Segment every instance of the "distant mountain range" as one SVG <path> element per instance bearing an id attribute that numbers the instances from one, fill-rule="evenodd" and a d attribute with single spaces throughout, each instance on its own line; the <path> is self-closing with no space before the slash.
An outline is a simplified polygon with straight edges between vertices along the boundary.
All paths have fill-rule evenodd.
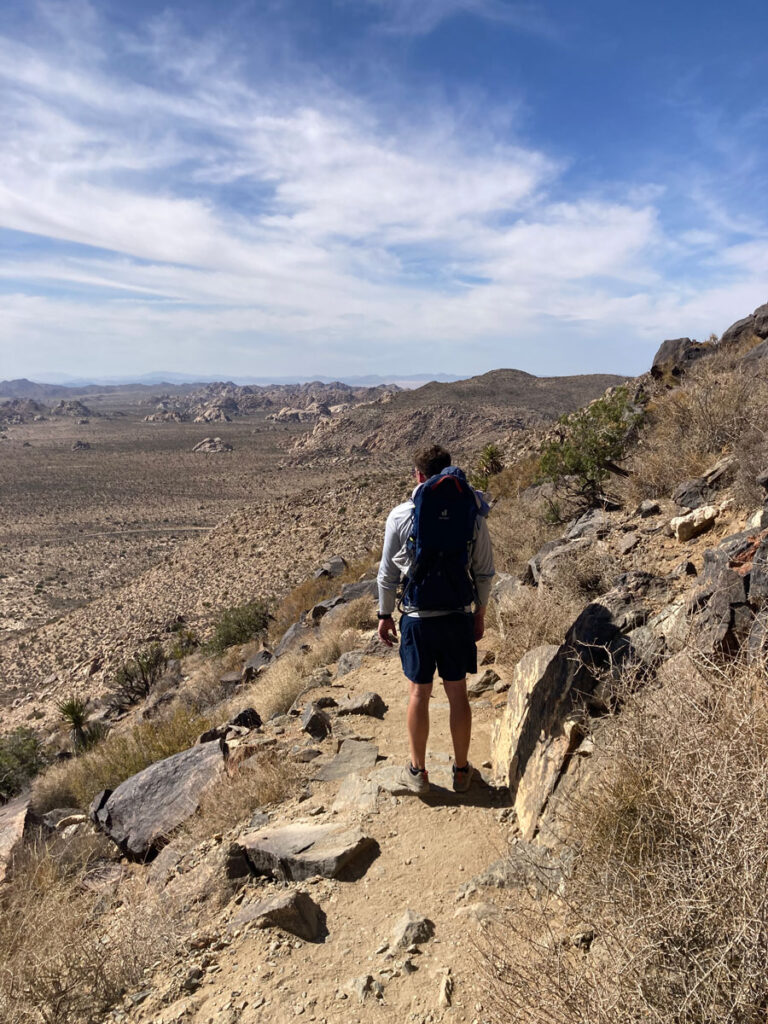
<path id="1" fill-rule="evenodd" d="M 416 374 L 384 376 L 380 375 L 337 376 L 261 377 L 242 376 L 228 377 L 206 377 L 198 375 L 162 371 L 130 377 L 75 377 L 59 374 L 46 374 L 39 380 L 34 382 L 24 379 L 9 381 L 0 381 L 0 397 L 38 397 L 28 390 L 37 387 L 47 388 L 46 397 L 53 397 L 56 388 L 62 389 L 61 394 L 65 391 L 99 388 L 132 387 L 141 386 L 154 388 L 163 385 L 203 385 L 225 380 L 240 385 L 258 385 L 263 386 L 306 383 L 312 381 L 323 383 L 341 382 L 355 387 L 372 387 L 394 383 L 403 388 L 417 387 L 429 381 L 450 382 L 461 380 L 460 376 L 442 373 L 434 374 Z"/>

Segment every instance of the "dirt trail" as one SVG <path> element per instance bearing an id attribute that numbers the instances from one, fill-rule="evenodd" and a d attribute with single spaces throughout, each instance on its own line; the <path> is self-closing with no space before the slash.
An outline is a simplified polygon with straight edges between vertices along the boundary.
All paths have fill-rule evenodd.
<path id="1" fill-rule="evenodd" d="M 328 937 L 320 944 L 301 942 L 273 930 L 243 932 L 219 953 L 212 971 L 195 994 L 161 1007 L 150 998 L 129 1020 L 167 1024 L 172 1021 L 282 1023 L 298 1019 L 328 1024 L 376 1021 L 423 1022 L 442 1021 L 483 1021 L 484 992 L 473 957 L 474 936 L 478 925 L 469 908 L 472 899 L 488 899 L 484 893 L 467 900 L 458 896 L 461 887 L 503 853 L 507 828 L 500 822 L 507 794 L 487 786 L 477 774 L 469 792 L 459 796 L 452 792 L 448 704 L 438 684 L 431 704 L 432 722 L 428 759 L 432 788 L 428 797 L 381 795 L 375 812 L 332 811 L 340 782 L 312 783 L 312 797 L 278 809 L 274 822 L 349 820 L 378 841 L 380 854 L 360 880 L 352 882 L 326 880 L 302 884 L 327 914 Z M 376 741 L 383 764 L 403 764 L 407 755 L 406 714 L 407 688 L 397 657 L 366 657 L 361 668 L 311 696 L 332 695 L 337 700 L 354 693 L 377 691 L 390 707 L 383 720 L 360 716 L 342 719 L 358 737 Z M 415 953 L 380 950 L 407 907 L 432 919 L 435 935 Z M 477 767 L 487 760 L 493 710 L 489 699 L 473 700 L 474 722 L 471 758 Z M 369 975 L 384 986 L 381 999 L 369 994 L 363 1002 L 345 987 L 351 979 Z M 449 971 L 452 985 L 451 1007 L 439 1006 L 441 982 Z M 260 899 L 278 888 L 278 882 L 246 894 L 244 902 Z M 230 905 L 213 928 L 226 936 L 226 922 L 239 907 Z M 415 971 L 403 970 L 403 960 L 410 960 Z"/>

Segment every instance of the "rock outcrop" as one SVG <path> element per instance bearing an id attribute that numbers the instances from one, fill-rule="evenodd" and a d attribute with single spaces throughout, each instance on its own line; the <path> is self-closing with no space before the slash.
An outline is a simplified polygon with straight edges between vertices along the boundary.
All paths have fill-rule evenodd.
<path id="1" fill-rule="evenodd" d="M 97 795 L 90 808 L 90 816 L 95 825 L 119 846 L 128 857 L 138 860 L 149 860 L 166 844 L 171 833 L 195 812 L 206 789 L 218 778 L 224 767 L 224 753 L 218 741 L 201 744 L 157 762 L 125 781 L 113 791 L 106 790 Z"/>

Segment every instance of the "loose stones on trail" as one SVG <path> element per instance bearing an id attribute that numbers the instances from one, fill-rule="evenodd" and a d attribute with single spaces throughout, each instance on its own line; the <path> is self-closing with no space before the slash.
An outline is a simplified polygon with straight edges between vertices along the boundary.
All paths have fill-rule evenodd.
<path id="1" fill-rule="evenodd" d="M 388 708 L 381 696 L 373 691 L 353 696 L 339 706 L 337 714 L 341 716 L 348 715 L 366 715 L 382 719 Z"/>
<path id="2" fill-rule="evenodd" d="M 407 909 L 403 915 L 398 921 L 393 929 L 391 942 L 394 947 L 408 948 L 412 945 L 425 943 L 433 936 L 435 927 L 433 922 L 425 916 L 411 909 Z"/>
<path id="3" fill-rule="evenodd" d="M 362 740 L 345 739 L 342 743 L 338 753 L 334 759 L 318 769 L 313 778 L 321 781 L 331 781 L 341 779 L 352 773 L 360 774 L 368 771 L 375 766 L 378 756 L 378 747 L 373 743 Z"/>
<path id="4" fill-rule="evenodd" d="M 237 913 L 230 923 L 229 928 L 234 929 L 250 923 L 258 928 L 277 927 L 308 941 L 315 941 L 322 935 L 325 925 L 325 916 L 322 910 L 306 893 L 299 891 L 280 892 L 269 898 L 246 906 Z"/>
<path id="5" fill-rule="evenodd" d="M 288 825 L 270 827 L 244 835 L 238 841 L 254 871 L 280 879 L 299 881 L 318 875 L 329 878 L 337 877 L 378 849 L 377 841 L 366 836 L 358 829 L 341 824 L 311 824 L 304 822 L 296 822 Z"/>

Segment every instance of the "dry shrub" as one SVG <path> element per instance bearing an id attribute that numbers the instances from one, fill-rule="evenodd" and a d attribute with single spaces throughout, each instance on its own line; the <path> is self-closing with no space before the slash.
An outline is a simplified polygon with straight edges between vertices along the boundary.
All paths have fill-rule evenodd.
<path id="1" fill-rule="evenodd" d="M 496 626 L 500 637 L 497 652 L 497 659 L 501 664 L 514 665 L 531 649 L 546 644 L 562 644 L 567 630 L 573 623 L 580 609 L 581 605 L 561 593 L 542 588 L 522 587 L 513 594 L 502 597 L 496 605 Z"/>
<path id="2" fill-rule="evenodd" d="M 737 460 L 736 476 L 746 477 L 752 466 L 768 455 L 768 436 L 764 427 L 764 411 L 768 402 L 768 381 L 751 369 L 730 365 L 725 355 L 721 360 L 708 359 L 692 368 L 680 387 L 669 392 L 648 406 L 647 426 L 633 460 L 633 474 L 624 486 L 630 499 L 667 496 L 680 481 L 703 473 L 723 452 L 733 453 Z M 753 471 L 748 494 L 743 495 L 748 503 L 757 499 Z M 746 469 L 740 474 L 738 466 L 743 460 Z"/>
<path id="3" fill-rule="evenodd" d="M 33 805 L 41 812 L 57 807 L 77 806 L 86 809 L 95 795 L 103 789 L 114 789 L 123 781 L 157 761 L 187 748 L 193 744 L 200 733 L 211 726 L 210 720 L 183 707 L 179 707 L 169 716 L 138 724 L 122 732 L 113 732 L 106 739 L 78 757 L 53 767 L 37 778 L 33 788 Z"/>
<path id="4" fill-rule="evenodd" d="M 106 840 L 90 836 L 73 839 L 64 844 L 39 844 L 29 848 L 0 894 L 0 1019 L 6 1024 L 94 1024 L 103 1020 L 108 1010 L 127 990 L 145 981 L 145 970 L 162 958 L 171 956 L 178 947 L 182 924 L 178 910 L 166 900 L 160 901 L 142 886 L 121 885 L 119 900 L 110 886 L 102 889 L 92 884 L 93 874 L 104 861 Z"/>
<path id="5" fill-rule="evenodd" d="M 357 581 L 378 564 L 380 552 L 372 551 L 363 558 L 349 564 L 340 576 L 328 577 L 310 578 L 291 590 L 281 601 L 274 613 L 274 620 L 270 630 L 271 636 L 275 639 L 279 639 L 291 625 L 299 620 L 302 614 L 318 603 L 339 593 L 344 583 Z"/>
<path id="6" fill-rule="evenodd" d="M 602 768 L 573 800 L 567 826 L 581 840 L 564 900 L 535 904 L 518 900 L 514 912 L 486 943 L 484 965 L 490 976 L 495 1020 L 571 1024 L 623 1024 L 654 1020 L 660 1024 L 764 1024 L 768 1007 L 768 807 L 766 792 L 768 756 L 768 699 L 763 672 L 744 664 L 722 668 L 699 660 L 687 673 L 679 658 L 665 686 L 630 697 L 622 715 L 613 722 L 612 738 L 602 757 Z M 577 947 L 567 937 L 588 923 L 596 935 L 589 953 Z"/>
<path id="7" fill-rule="evenodd" d="M 561 525 L 547 523 L 544 516 L 544 508 L 523 499 L 512 498 L 500 500 L 494 507 L 488 518 L 488 526 L 494 549 L 494 557 L 497 570 L 513 574 L 521 573 L 532 556 L 548 541 L 558 536 L 561 531 Z"/>
<path id="8" fill-rule="evenodd" d="M 609 590 L 619 572 L 619 567 L 604 545 L 598 542 L 591 542 L 583 547 L 572 545 L 559 555 L 547 577 L 547 588 L 555 592 L 563 603 L 575 603 L 581 606 Z"/>
<path id="9" fill-rule="evenodd" d="M 492 476 L 488 486 L 493 498 L 517 498 L 522 491 L 536 483 L 540 476 L 540 457 L 536 455 L 530 455 L 521 459 Z"/>

